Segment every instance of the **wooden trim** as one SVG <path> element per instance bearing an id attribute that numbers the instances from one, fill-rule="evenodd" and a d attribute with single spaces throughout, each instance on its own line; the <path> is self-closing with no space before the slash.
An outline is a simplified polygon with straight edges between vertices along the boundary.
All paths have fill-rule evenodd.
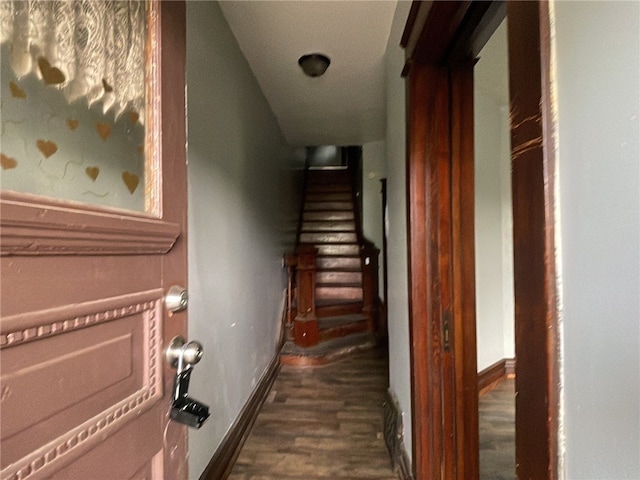
<path id="1" fill-rule="evenodd" d="M 385 442 L 393 464 L 394 470 L 399 476 L 400 480 L 414 480 L 411 471 L 411 464 L 403 441 L 404 435 L 404 429 L 401 411 L 397 400 L 391 391 L 387 390 L 384 406 L 384 434 Z"/>
<path id="2" fill-rule="evenodd" d="M 502 359 L 484 369 L 477 374 L 477 383 L 479 396 L 483 395 L 492 389 L 511 375 L 515 375 L 515 359 Z"/>
<path id="3" fill-rule="evenodd" d="M 555 282 L 554 207 L 554 152 L 553 148 L 549 68 L 550 63 L 549 22 L 546 2 L 529 1 L 508 3 L 509 33 L 512 169 L 514 248 L 514 289 L 516 309 L 515 322 L 516 356 L 518 360 L 516 380 L 516 471 L 518 478 L 557 478 L 558 373 L 557 356 L 557 322 Z"/>
<path id="4" fill-rule="evenodd" d="M 473 60 L 453 65 L 446 62 L 446 54 L 470 6 L 459 2 L 441 2 L 432 6 L 424 28 L 436 30 L 421 34 L 422 42 L 429 38 L 428 46 L 417 46 L 409 74 L 408 171 L 409 200 L 410 308 L 414 450 L 414 474 L 416 478 L 438 478 L 473 479 L 479 476 L 475 316 L 475 289 L 473 165 Z"/>
<path id="5" fill-rule="evenodd" d="M 119 296 L 52 308 L 4 316 L 0 328 L 0 348 L 2 349 L 66 333 L 148 311 L 161 304 L 164 293 L 162 288 Z M 153 316 L 158 316 L 156 311 Z"/>
<path id="6" fill-rule="evenodd" d="M 459 427 L 477 420 L 477 409 L 472 408 L 470 389 L 477 388 L 476 373 L 469 370 L 474 332 L 467 317 L 473 311 L 470 251 L 472 201 L 465 192 L 473 185 L 465 159 L 473 159 L 468 144 L 474 128 L 467 120 L 472 103 L 463 67 L 474 60 L 468 56 L 480 49 L 504 16 L 504 5 L 467 2 L 426 2 L 422 6 L 416 3 L 403 39 L 408 54 L 404 74 L 408 74 L 407 168 L 411 358 L 414 464 L 416 478 L 478 478 L 472 467 L 471 436 Z M 519 478 L 557 478 L 557 432 L 558 410 L 557 321 L 555 284 L 553 175 L 555 156 L 553 149 L 550 94 L 548 5 L 544 2 L 508 2 L 509 34 L 513 169 L 516 314 L 516 352 L 519 359 L 516 385 L 518 395 L 516 450 Z M 453 319 L 454 364 L 443 346 L 443 327 Z M 448 90 L 439 85 L 437 70 L 446 70 L 451 76 Z M 435 113 L 439 101 L 447 103 L 449 115 Z M 421 20 L 420 8 L 429 13 Z M 448 174 L 452 185 L 445 185 Z M 450 147 L 450 159 L 445 158 Z"/>
<path id="7" fill-rule="evenodd" d="M 539 5 L 540 39 L 541 97 L 540 105 L 543 135 L 542 150 L 543 154 L 544 176 L 543 183 L 545 191 L 545 243 L 546 249 L 544 263 L 545 267 L 546 313 L 545 324 L 547 337 L 546 344 L 547 369 L 546 374 L 546 392 L 549 404 L 547 412 L 547 420 L 549 424 L 548 450 L 549 454 L 549 478 L 554 480 L 559 477 L 559 450 L 558 437 L 560 426 L 560 387 L 561 383 L 559 357 L 560 343 L 559 333 L 557 276 L 555 257 L 556 248 L 555 237 L 555 222 L 556 200 L 555 196 L 557 153 L 555 149 L 555 123 L 553 111 L 551 33 L 551 21 L 548 1 L 541 1 Z"/>
<path id="8" fill-rule="evenodd" d="M 500 0 L 494 1 L 480 1 L 472 2 L 460 27 L 459 32 L 449 48 L 448 53 L 448 62 L 454 62 L 460 61 L 465 62 L 471 59 L 475 59 L 480 53 L 482 49 L 506 16 L 506 1 Z"/>
<path id="9" fill-rule="evenodd" d="M 297 300 L 296 305 L 297 313 L 293 325 L 293 335 L 295 345 L 301 347 L 310 347 L 318 344 L 319 340 L 319 331 L 316 313 L 315 287 L 316 269 L 316 260 L 318 249 L 311 244 L 299 244 L 296 249 L 297 258 L 296 273 L 296 282 Z"/>
<path id="10" fill-rule="evenodd" d="M 279 355 L 276 355 L 269 365 L 247 402 L 219 446 L 201 475 L 199 480 L 224 480 L 230 475 L 236 460 L 247 438 L 263 404 L 280 370 Z"/>
<path id="11" fill-rule="evenodd" d="M 438 276 L 439 256 L 437 242 L 438 224 L 434 214 L 438 201 L 432 186 L 436 175 L 435 171 L 440 145 L 438 139 L 442 129 L 448 130 L 448 99 L 442 95 L 441 90 L 446 94 L 448 80 L 445 69 L 433 66 L 415 65 L 409 73 L 408 99 L 409 103 L 407 127 L 408 131 L 407 166 L 408 207 L 407 212 L 409 271 L 409 320 L 412 399 L 413 461 L 414 476 L 421 479 L 441 478 L 441 466 L 444 454 L 443 403 L 442 399 L 443 381 L 442 357 L 443 353 L 442 317 L 440 313 L 440 285 Z"/>
<path id="12" fill-rule="evenodd" d="M 134 254 L 164 254 L 171 250 L 181 231 L 179 224 L 146 216 L 130 214 L 107 209 L 88 208 L 63 202 L 10 192 L 1 192 L 0 197 L 0 206 L 3 212 L 0 221 L 1 236 L 0 253 L 4 255 L 68 255 L 89 254 L 93 255 Z"/>
<path id="13" fill-rule="evenodd" d="M 411 58 L 416 45 L 418 41 L 419 34 L 423 29 L 431 8 L 434 2 L 431 0 L 427 0 L 423 1 L 414 1 L 410 9 L 404 31 L 401 40 L 401 46 L 405 49 L 406 57 Z"/>
<path id="14" fill-rule="evenodd" d="M 403 37 L 406 41 L 405 53 L 406 61 L 403 74 L 407 74 L 413 64 L 444 64 L 446 60 L 452 42 L 464 21 L 466 14 L 473 2 L 467 1 L 455 1 L 436 1 L 414 2 L 412 8 L 418 9 L 415 15 L 408 17 L 414 21 L 411 25 L 407 25 Z"/>
<path id="15" fill-rule="evenodd" d="M 456 433 L 455 437 L 456 467 L 457 478 L 461 480 L 473 479 L 479 477 L 479 442 L 477 372 L 475 270 L 475 193 L 474 92 L 473 61 L 467 61 L 450 67 L 451 97 L 451 179 L 452 255 L 451 260 L 453 291 L 453 325 L 455 388 L 456 393 L 454 418 Z"/>

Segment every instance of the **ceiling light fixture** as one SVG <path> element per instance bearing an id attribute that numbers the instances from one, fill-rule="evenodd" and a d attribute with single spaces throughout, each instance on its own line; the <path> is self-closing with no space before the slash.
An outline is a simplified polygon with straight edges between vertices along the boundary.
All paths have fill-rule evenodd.
<path id="1" fill-rule="evenodd" d="M 298 62 L 300 66 L 306 75 L 312 77 L 318 77 L 324 74 L 330 64 L 330 59 L 326 56 L 322 54 L 316 53 L 304 55 L 299 58 Z"/>

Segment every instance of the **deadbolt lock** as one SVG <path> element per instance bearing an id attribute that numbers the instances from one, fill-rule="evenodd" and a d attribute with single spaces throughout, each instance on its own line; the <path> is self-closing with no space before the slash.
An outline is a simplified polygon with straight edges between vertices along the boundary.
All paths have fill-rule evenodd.
<path id="1" fill-rule="evenodd" d="M 169 312 L 176 313 L 186 309 L 188 305 L 188 294 L 186 288 L 178 285 L 175 285 L 170 287 L 165 297 L 165 306 Z"/>

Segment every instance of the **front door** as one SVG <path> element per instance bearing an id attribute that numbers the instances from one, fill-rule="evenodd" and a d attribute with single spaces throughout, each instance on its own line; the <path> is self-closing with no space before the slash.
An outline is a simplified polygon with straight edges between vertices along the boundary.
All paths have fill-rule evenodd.
<path id="1" fill-rule="evenodd" d="M 1 450 L 0 478 L 7 479 L 64 478 L 83 479 L 186 478 L 186 428 L 168 418 L 174 371 L 164 360 L 165 347 L 174 336 L 186 334 L 186 312 L 168 313 L 163 300 L 171 285 L 186 285 L 186 169 L 184 91 L 185 65 L 185 10 L 183 2 L 78 2 L 33 2 L 3 1 L 0 9 L 2 136 L 0 352 L 1 358 L 0 412 Z"/>

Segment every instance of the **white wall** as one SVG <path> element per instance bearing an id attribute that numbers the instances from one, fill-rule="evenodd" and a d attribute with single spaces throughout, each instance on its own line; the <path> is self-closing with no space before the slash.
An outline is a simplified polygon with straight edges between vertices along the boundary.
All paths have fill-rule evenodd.
<path id="1" fill-rule="evenodd" d="M 189 430 L 189 457 L 190 479 L 198 478 L 275 355 L 285 278 L 281 265 L 282 254 L 293 246 L 299 203 L 297 190 L 301 178 L 294 169 L 303 167 L 304 155 L 298 163 L 292 161 L 292 153 L 286 146 L 275 119 L 232 35 L 216 2 L 187 2 L 187 25 L 189 232 L 189 338 L 201 341 L 206 352 L 191 378 L 192 395 L 210 406 L 211 417 L 201 430 Z"/>
<path id="2" fill-rule="evenodd" d="M 475 224 L 476 280 L 477 366 L 478 372 L 505 358 L 514 358 L 514 313 L 512 211 L 510 173 L 510 132 L 508 112 L 508 74 L 507 24 L 504 20 L 481 52 L 474 70 L 475 162 Z"/>
<path id="3" fill-rule="evenodd" d="M 365 237 L 374 243 L 377 248 L 381 250 L 383 245 L 382 204 L 382 190 L 381 179 L 386 177 L 385 141 L 381 141 L 373 142 L 365 143 L 362 148 L 362 176 L 363 232 Z M 382 251 L 379 256 L 379 270 L 378 274 L 379 282 L 379 296 L 383 297 L 383 285 L 384 283 L 383 272 L 384 265 Z"/>
<path id="4" fill-rule="evenodd" d="M 406 133 L 405 110 L 405 80 L 400 76 L 404 63 L 404 50 L 399 46 L 400 40 L 410 7 L 410 2 L 399 0 L 386 53 L 387 134 L 386 138 L 388 221 L 388 314 L 390 389 L 397 399 L 404 418 L 404 443 L 410 459 L 412 455 L 411 399 L 408 310 L 408 292 L 406 190 Z"/>
<path id="5" fill-rule="evenodd" d="M 603 1 L 585 2 L 562 2 L 554 2 L 556 16 L 558 148 L 560 200 L 562 311 L 564 366 L 565 479 L 636 479 L 640 478 L 640 194 L 640 3 Z"/>

